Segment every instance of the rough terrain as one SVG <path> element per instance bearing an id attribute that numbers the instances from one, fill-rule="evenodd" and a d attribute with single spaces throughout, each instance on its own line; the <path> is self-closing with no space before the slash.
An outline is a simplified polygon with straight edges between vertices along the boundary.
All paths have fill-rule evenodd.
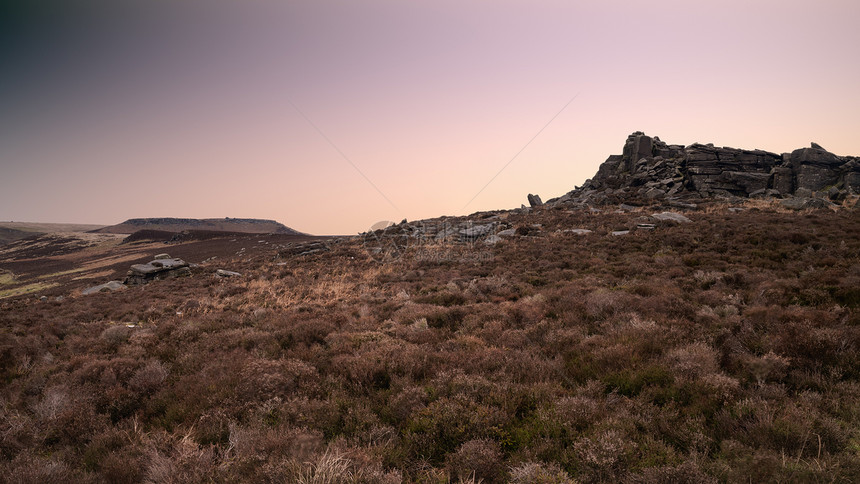
<path id="1" fill-rule="evenodd" d="M 148 229 L 128 236 L 105 234 L 50 234 L 0 247 L 0 474 L 9 482 L 120 482 L 571 483 L 860 482 L 860 229 L 851 158 L 839 157 L 821 176 L 831 184 L 810 189 L 804 154 L 784 156 L 701 147 L 673 147 L 635 133 L 621 158 L 610 158 L 595 178 L 564 197 L 543 203 L 537 195 L 528 197 L 531 207 L 384 225 L 359 236 L 331 238 Z M 791 190 L 784 187 L 778 168 L 790 169 Z M 145 279 L 124 285 L 122 279 L 137 274 Z M 719 161 L 731 152 L 738 163 Z"/>

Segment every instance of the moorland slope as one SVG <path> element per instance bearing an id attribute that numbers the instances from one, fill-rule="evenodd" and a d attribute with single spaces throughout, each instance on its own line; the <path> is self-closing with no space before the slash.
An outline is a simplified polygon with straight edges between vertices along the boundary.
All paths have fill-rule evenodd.
<path id="1" fill-rule="evenodd" d="M 0 299 L 0 473 L 11 482 L 344 482 L 348 483 L 797 482 L 859 482 L 860 473 L 860 222 L 853 193 L 835 201 L 823 190 L 790 197 L 829 200 L 819 208 L 787 207 L 783 193 L 756 200 L 730 193 L 690 201 L 668 196 L 612 199 L 623 184 L 598 201 L 603 186 L 562 199 L 528 208 L 401 223 L 355 237 L 276 241 L 256 234 L 203 240 L 104 242 L 84 247 L 14 245 L 0 250 L 0 267 L 32 282 L 56 283 L 51 289 Z M 69 273 L 87 264 L 114 264 L 86 284 L 108 279 L 132 262 L 149 260 L 162 251 L 191 263 L 188 276 L 84 296 Z M 233 270 L 241 274 L 222 278 L 217 269 Z"/>

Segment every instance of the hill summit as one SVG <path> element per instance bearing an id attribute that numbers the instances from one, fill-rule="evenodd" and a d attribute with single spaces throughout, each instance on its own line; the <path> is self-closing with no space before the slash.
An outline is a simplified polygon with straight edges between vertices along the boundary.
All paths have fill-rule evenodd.
<path id="1" fill-rule="evenodd" d="M 547 202 L 553 204 L 583 203 L 594 204 L 670 201 L 722 198 L 797 198 L 803 205 L 808 199 L 820 201 L 839 201 L 848 196 L 860 193 L 860 157 L 837 156 L 815 143 L 788 153 L 778 154 L 757 149 L 751 150 L 722 147 L 716 147 L 712 144 L 672 145 L 640 132 L 634 132 L 627 138 L 621 155 L 612 155 L 602 164 L 594 177 L 562 197 Z"/>
<path id="2" fill-rule="evenodd" d="M 181 232 L 191 230 L 248 233 L 267 233 L 297 235 L 302 233 L 273 220 L 233 218 L 225 217 L 226 218 L 202 219 L 178 218 L 133 218 L 119 224 L 102 228 L 95 231 L 101 233 L 131 234 L 141 230 L 150 230 L 170 232 Z"/>

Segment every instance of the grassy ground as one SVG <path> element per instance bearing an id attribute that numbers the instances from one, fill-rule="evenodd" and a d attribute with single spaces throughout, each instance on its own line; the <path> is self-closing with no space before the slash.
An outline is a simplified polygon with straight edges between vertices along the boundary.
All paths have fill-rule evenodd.
<path id="1" fill-rule="evenodd" d="M 507 217 L 519 234 L 496 244 L 412 244 L 396 259 L 382 265 L 370 258 L 360 239 L 333 243 L 329 252 L 279 258 L 249 250 L 232 259 L 218 259 L 227 269 L 243 263 L 242 278 L 216 278 L 205 264 L 188 278 L 158 282 L 118 292 L 41 303 L 31 296 L 0 300 L 0 467 L 11 482 L 402 482 L 859 482 L 860 474 L 860 219 L 855 211 L 782 213 L 763 206 L 734 214 L 721 207 L 687 214 L 693 221 L 613 237 L 609 232 L 634 226 L 641 213 L 547 210 Z M 585 236 L 563 231 L 573 227 L 593 230 Z"/>

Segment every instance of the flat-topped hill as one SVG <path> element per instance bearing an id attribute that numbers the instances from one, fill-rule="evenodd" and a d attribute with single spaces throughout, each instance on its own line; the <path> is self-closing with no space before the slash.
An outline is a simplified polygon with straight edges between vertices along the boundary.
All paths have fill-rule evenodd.
<path id="1" fill-rule="evenodd" d="M 234 218 L 194 219 L 188 218 L 140 218 L 130 219 L 118 224 L 99 229 L 95 232 L 105 233 L 131 234 L 143 230 L 148 230 L 172 232 L 181 232 L 191 230 L 248 233 L 269 233 L 299 235 L 302 233 L 273 220 Z"/>

